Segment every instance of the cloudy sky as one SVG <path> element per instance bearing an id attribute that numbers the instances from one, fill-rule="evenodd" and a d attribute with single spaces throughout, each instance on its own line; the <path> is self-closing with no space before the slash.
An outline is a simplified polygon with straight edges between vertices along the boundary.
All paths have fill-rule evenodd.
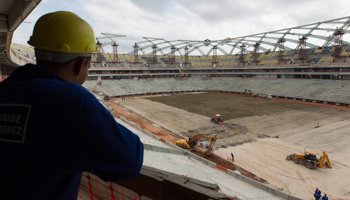
<path id="1" fill-rule="evenodd" d="M 31 14 L 27 18 L 23 24 L 16 30 L 12 42 L 25 45 L 32 32 L 35 23 L 40 16 L 47 13 L 62 10 L 74 12 L 84 19 L 93 27 L 96 37 L 102 37 L 101 33 L 111 33 L 125 35 L 128 37 L 116 39 L 119 44 L 119 53 L 127 53 L 133 50 L 132 47 L 134 43 L 142 41 L 142 37 L 148 37 L 163 38 L 167 40 L 203 40 L 205 39 L 216 40 L 241 36 L 286 28 L 332 19 L 338 18 L 350 15 L 350 4 L 349 0 L 338 0 L 336 1 L 324 0 L 224 0 L 43 0 Z M 106 51 L 111 51 L 111 48 L 105 48 Z"/>

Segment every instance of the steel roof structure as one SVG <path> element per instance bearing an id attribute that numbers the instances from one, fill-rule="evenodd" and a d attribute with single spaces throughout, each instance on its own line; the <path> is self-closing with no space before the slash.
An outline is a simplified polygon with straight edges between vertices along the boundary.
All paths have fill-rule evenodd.
<path id="1" fill-rule="evenodd" d="M 259 52 L 275 51 L 279 46 L 279 41 L 283 39 L 286 43 L 283 49 L 287 50 L 298 49 L 300 45 L 299 37 L 300 38 L 304 36 L 308 39 L 305 45 L 309 48 L 315 48 L 329 46 L 336 40 L 334 33 L 339 32 L 346 34 L 350 32 L 348 29 L 350 25 L 350 16 L 340 18 L 299 26 L 272 31 L 237 37 L 227 38 L 219 40 L 211 40 L 207 39 L 203 41 L 191 40 L 175 40 L 169 41 L 162 38 L 142 37 L 146 40 L 136 43 L 139 47 L 138 51 L 141 51 L 143 55 L 153 55 L 151 50 L 153 45 L 157 46 L 157 52 L 159 52 L 163 55 L 171 51 L 171 48 L 176 49 L 177 53 L 183 56 L 184 54 L 184 50 L 187 46 L 189 55 L 196 50 L 200 52 L 202 56 L 209 56 L 213 50 L 214 47 L 218 49 L 224 55 L 235 55 L 237 51 L 241 51 L 243 45 L 245 46 L 244 50 L 247 54 L 252 50 L 254 44 L 259 44 Z M 344 40 L 342 44 L 349 45 L 349 41 Z M 320 41 L 324 43 L 321 45 L 317 45 Z M 133 50 L 127 54 L 134 54 Z M 208 51 L 206 53 L 204 48 Z"/>

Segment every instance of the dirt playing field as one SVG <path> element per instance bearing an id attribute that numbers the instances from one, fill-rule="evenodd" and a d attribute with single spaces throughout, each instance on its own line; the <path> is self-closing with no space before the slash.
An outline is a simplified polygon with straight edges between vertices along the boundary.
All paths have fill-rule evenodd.
<path id="1" fill-rule="evenodd" d="M 215 96 L 219 94 L 197 94 L 193 95 L 179 95 L 167 97 L 151 97 L 152 100 L 157 99 L 158 102 L 142 98 L 127 98 L 125 102 L 115 98 L 114 102 L 124 107 L 130 112 L 135 112 L 155 124 L 185 137 L 197 134 L 218 135 L 215 153 L 226 159 L 232 152 L 235 156 L 235 164 L 266 180 L 268 185 L 292 195 L 304 199 L 313 199 L 313 193 L 316 187 L 333 199 L 350 199 L 350 161 L 348 157 L 350 153 L 350 111 L 344 109 L 336 109 L 297 104 L 286 104 L 280 101 L 256 99 L 249 97 L 238 97 L 233 95 Z M 326 168 L 310 170 L 304 166 L 295 164 L 291 161 L 285 160 L 286 155 L 294 153 L 302 153 L 305 147 L 319 152 L 326 151 L 329 155 L 333 169 Z M 217 113 L 221 114 L 225 119 L 225 125 L 218 125 L 210 123 L 210 116 Z M 210 99 L 211 103 L 207 103 L 206 97 Z M 166 101 L 173 106 L 165 105 Z M 157 131 L 156 134 L 164 134 Z M 179 107 L 183 103 L 183 108 Z"/>
<path id="2" fill-rule="evenodd" d="M 147 98 L 147 99 L 168 105 L 174 107 L 182 109 L 190 112 L 209 117 L 209 118 L 218 113 L 226 120 L 245 117 L 270 114 L 278 112 L 282 112 L 292 110 L 305 108 L 309 107 L 308 105 L 296 104 L 284 103 L 286 102 L 271 101 L 266 99 L 248 98 L 242 96 L 238 96 L 228 95 L 216 93 L 195 93 L 193 94 L 176 95 L 170 96 L 165 96 L 161 98 L 157 97 L 151 97 Z"/>

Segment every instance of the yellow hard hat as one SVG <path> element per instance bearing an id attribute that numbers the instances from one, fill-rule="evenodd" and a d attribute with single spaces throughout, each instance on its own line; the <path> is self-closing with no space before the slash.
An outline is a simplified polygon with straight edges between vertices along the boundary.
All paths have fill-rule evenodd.
<path id="1" fill-rule="evenodd" d="M 77 15 L 71 12 L 61 11 L 57 11 L 59 12 L 49 13 L 40 17 L 36 23 L 34 28 L 33 33 L 28 42 L 28 44 L 36 48 L 45 50 L 50 51 L 68 53 L 86 53 L 99 52 L 97 46 L 95 42 L 95 36 L 92 28 L 86 21 L 82 19 Z"/>

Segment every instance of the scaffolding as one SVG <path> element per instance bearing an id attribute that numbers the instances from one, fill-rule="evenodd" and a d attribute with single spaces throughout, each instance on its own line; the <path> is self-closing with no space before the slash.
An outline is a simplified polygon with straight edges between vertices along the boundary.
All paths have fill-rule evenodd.
<path id="1" fill-rule="evenodd" d="M 103 53 L 104 55 L 100 54 L 94 54 L 98 57 L 96 57 L 96 62 L 93 58 L 94 62 L 93 63 L 101 64 L 102 66 L 102 62 L 105 62 L 104 66 L 106 66 L 106 64 L 110 65 L 121 64 L 121 66 L 124 66 L 124 62 L 120 62 L 118 54 L 118 46 L 119 46 L 113 38 L 120 37 L 126 37 L 126 35 L 113 34 L 109 33 L 100 33 L 105 36 L 103 37 L 96 37 L 97 42 L 98 50 Z M 110 43 L 113 49 L 113 53 L 112 54 L 104 54 L 105 52 L 104 51 L 103 46 L 109 45 Z M 108 39 L 112 42 L 105 42 L 101 43 L 100 41 L 104 39 Z M 103 56 L 107 56 L 111 59 L 107 59 Z"/>
<path id="2" fill-rule="evenodd" d="M 131 65 L 143 64 L 143 62 L 139 62 L 138 52 L 139 50 L 139 46 L 137 44 L 136 42 L 134 47 L 133 45 L 134 50 L 132 58 L 132 61 L 128 63 Z"/>
<path id="3" fill-rule="evenodd" d="M 247 47 L 243 44 L 240 46 L 241 50 L 239 59 L 240 61 L 239 62 L 239 66 L 245 66 L 246 65 L 245 54 L 246 56 L 245 47 Z"/>
<path id="4" fill-rule="evenodd" d="M 341 30 L 337 30 L 333 33 L 334 39 L 334 50 L 333 57 L 334 57 L 333 61 L 334 63 L 337 58 L 341 58 L 345 63 L 347 57 L 350 57 L 349 52 L 346 53 L 349 55 L 342 56 L 342 51 L 345 46 L 345 44 L 343 42 L 343 36 L 345 33 L 345 32 Z"/>
<path id="5" fill-rule="evenodd" d="M 174 65 L 178 64 L 176 61 L 175 53 L 176 49 L 176 48 L 173 44 L 170 49 L 171 49 L 170 56 L 170 60 L 168 61 L 166 61 L 167 66 L 170 67 L 168 66 L 174 64 Z"/>
<path id="6" fill-rule="evenodd" d="M 189 48 L 187 47 L 183 50 L 185 50 L 184 60 L 183 65 L 183 67 L 190 67 L 191 66 L 191 62 L 190 64 L 188 57 L 188 52 Z"/>
<path id="7" fill-rule="evenodd" d="M 260 61 L 260 56 L 259 49 L 260 43 L 257 43 L 252 46 L 254 46 L 253 55 L 252 54 L 253 61 L 251 61 L 251 63 L 255 63 L 256 66 Z"/>
<path id="8" fill-rule="evenodd" d="M 218 63 L 217 48 L 218 50 L 217 46 L 215 46 L 211 49 L 213 50 L 213 54 L 212 67 L 214 67 L 218 66 L 219 61 Z"/>
<path id="9" fill-rule="evenodd" d="M 280 62 L 287 61 L 289 61 L 289 59 L 284 59 L 285 51 L 284 46 L 285 40 L 286 39 L 282 38 L 277 41 L 279 50 L 278 51 L 278 64 L 280 64 Z"/>
<path id="10" fill-rule="evenodd" d="M 112 61 L 106 63 L 113 65 L 120 64 L 122 66 L 124 66 L 124 62 L 120 62 L 118 52 L 118 47 L 119 45 L 115 42 L 111 45 L 113 48 L 112 57 Z"/>
<path id="11" fill-rule="evenodd" d="M 96 45 L 97 45 L 99 53 L 94 53 L 95 56 L 96 54 L 96 59 L 92 61 L 91 62 L 91 63 L 100 65 L 101 67 L 102 65 L 102 52 L 101 54 L 102 50 L 102 43 L 98 41 L 97 41 Z"/>
<path id="12" fill-rule="evenodd" d="M 149 64 L 160 64 L 160 62 L 158 62 L 157 57 L 157 53 L 158 47 L 154 44 L 152 47 L 152 55 L 151 59 L 146 62 Z"/>
<path id="13" fill-rule="evenodd" d="M 299 57 L 297 59 L 293 59 L 296 61 L 299 60 L 302 64 L 305 63 L 305 62 L 308 58 L 306 51 L 306 41 L 308 38 L 304 36 L 303 35 L 300 39 L 299 37 Z"/>

